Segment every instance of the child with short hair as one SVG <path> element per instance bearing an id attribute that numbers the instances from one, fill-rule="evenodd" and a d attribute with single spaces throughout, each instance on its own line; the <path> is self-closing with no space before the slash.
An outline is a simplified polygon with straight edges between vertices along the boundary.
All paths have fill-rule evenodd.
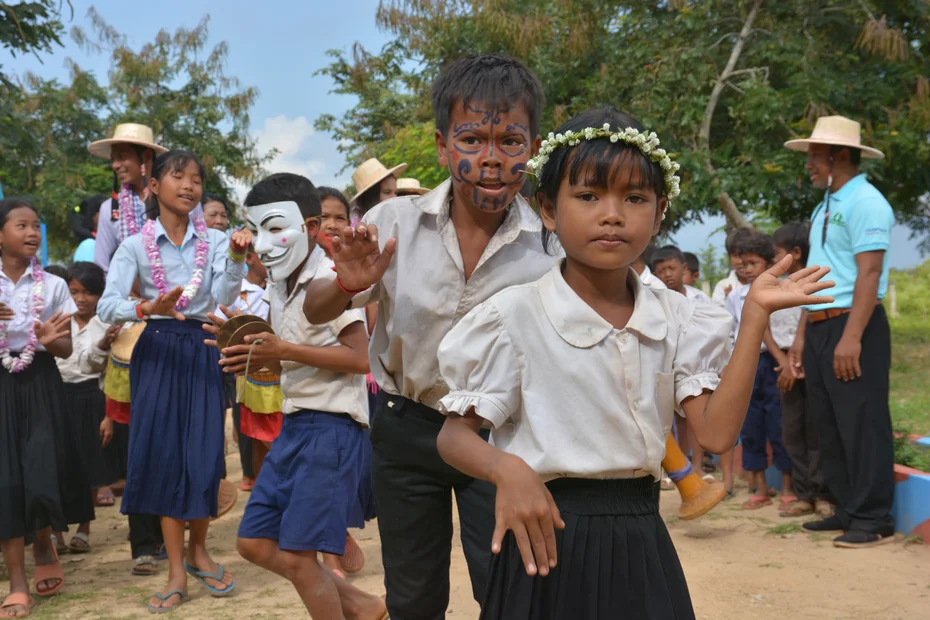
<path id="1" fill-rule="evenodd" d="M 361 311 L 350 309 L 324 325 L 310 325 L 302 310 L 309 284 L 319 278 L 332 278 L 332 264 L 316 241 L 320 231 L 321 204 L 319 194 L 308 178 L 283 172 L 269 177 L 256 184 L 246 196 L 247 224 L 255 236 L 254 247 L 268 271 L 270 282 L 267 291 L 274 334 L 267 332 L 245 337 L 244 343 L 225 347 L 220 363 L 226 373 L 247 374 L 262 367 L 281 374 L 283 426 L 263 464 L 239 528 L 237 546 L 242 557 L 291 581 L 312 618 L 358 618 L 362 620 L 381 620 L 386 617 L 384 600 L 361 591 L 331 572 L 317 560 L 317 553 L 344 554 L 347 529 L 357 502 L 368 413 L 364 376 L 368 371 L 367 336 Z M 221 322 L 215 327 L 203 326 L 214 333 Z"/>
<path id="2" fill-rule="evenodd" d="M 711 297 L 713 301 L 724 307 L 728 296 L 736 287 L 749 283 L 742 273 L 739 246 L 740 240 L 752 233 L 751 229 L 745 228 L 736 228 L 729 233 L 725 241 L 725 247 L 731 266 L 731 270 L 727 277 L 717 283 Z"/>
<path id="3" fill-rule="evenodd" d="M 693 286 L 700 280 L 700 262 L 698 256 L 691 252 L 682 252 L 685 260 L 685 267 L 683 277 L 684 285 Z"/>
<path id="4" fill-rule="evenodd" d="M 834 510 L 828 499 L 824 476 L 820 466 L 820 451 L 812 418 L 806 408 L 806 390 L 803 369 L 795 369 L 782 358 L 779 368 L 778 385 L 781 392 L 782 416 L 782 429 L 784 445 L 792 464 L 792 475 L 793 489 L 796 497 L 780 508 L 780 515 L 787 517 L 801 516 L 814 512 L 823 517 L 833 516 Z M 789 273 L 793 273 L 806 266 L 809 252 L 809 230 L 806 224 L 795 222 L 781 227 L 773 235 L 776 262 L 789 254 L 794 259 Z M 776 347 L 786 354 L 795 340 L 802 310 L 798 307 L 773 313 L 771 320 L 771 336 Z"/>
<path id="5" fill-rule="evenodd" d="M 340 315 L 350 302 L 354 308 L 380 302 L 369 353 L 372 372 L 381 389 L 371 435 L 373 447 L 372 479 L 377 508 L 389 612 L 396 618 L 442 618 L 448 605 L 450 556 L 453 531 L 452 497 L 454 493 L 460 519 L 462 542 L 475 600 L 484 600 L 494 515 L 494 488 L 490 484 L 457 471 L 441 460 L 435 443 L 444 419 L 436 407 L 449 389 L 440 376 L 436 354 L 441 340 L 468 311 L 504 288 L 534 280 L 546 272 L 557 259 L 547 254 L 539 241 L 540 219 L 519 193 L 524 184 L 526 164 L 541 142 L 538 131 L 544 105 L 543 86 L 519 60 L 495 54 L 464 58 L 445 67 L 433 85 L 432 98 L 439 160 L 452 177 L 422 198 L 401 197 L 381 203 L 368 213 L 361 224 L 333 238 L 333 256 L 337 272 L 332 281 L 313 283 L 303 308 L 311 322 L 324 322 Z"/>
<path id="6" fill-rule="evenodd" d="M 782 499 L 783 507 L 792 501 L 791 462 L 786 453 L 782 438 L 782 416 L 780 395 L 777 383 L 776 367 L 788 365 L 787 357 L 777 346 L 773 346 L 768 325 L 763 333 L 763 340 L 756 367 L 754 386 L 740 437 L 742 448 L 742 466 L 749 474 L 750 499 L 742 505 L 742 509 L 753 510 L 772 504 L 765 475 L 768 464 L 767 442 L 772 447 L 775 465 L 783 474 Z M 741 324 L 741 316 L 752 283 L 774 265 L 775 249 L 772 239 L 763 233 L 753 232 L 738 240 L 737 246 L 742 273 L 747 283 L 731 291 L 727 298 L 726 308 L 734 318 L 734 338 L 738 337 Z"/>
<path id="7" fill-rule="evenodd" d="M 719 377 L 729 355 L 730 317 L 716 305 L 695 306 L 683 296 L 668 290 L 652 291 L 629 268 L 658 230 L 669 201 L 678 195 L 677 166 L 659 146 L 658 138 L 633 119 L 609 108 L 582 113 L 565 124 L 543 145 L 533 167 L 538 179 L 537 196 L 547 234 L 556 234 L 567 257 L 537 281 L 500 292 L 468 313 L 445 337 L 439 349 L 440 372 L 450 391 L 440 402 L 448 416 L 438 438 L 438 452 L 452 467 L 496 485 L 496 525 L 488 588 L 481 620 L 661 618 L 695 618 L 686 581 L 672 541 L 658 512 L 657 478 L 675 408 L 682 408 L 704 447 L 721 452 L 735 441 L 752 389 L 753 367 L 771 311 L 808 302 L 810 294 L 827 286 L 815 280 L 826 271 L 811 269 L 779 282 L 788 260 L 757 279 L 726 377 Z M 491 445 L 479 437 L 481 427 L 493 427 Z"/>
<path id="8" fill-rule="evenodd" d="M 685 283 L 684 279 L 687 268 L 684 255 L 678 247 L 669 245 L 656 250 L 652 256 L 652 269 L 655 274 L 669 289 L 684 295 L 695 304 L 707 304 L 712 303 L 710 298 L 701 291 Z"/>

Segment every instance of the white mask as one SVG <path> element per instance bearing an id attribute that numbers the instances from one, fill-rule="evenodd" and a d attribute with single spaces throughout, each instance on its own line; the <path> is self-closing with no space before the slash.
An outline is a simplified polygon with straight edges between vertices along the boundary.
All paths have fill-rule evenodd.
<path id="1" fill-rule="evenodd" d="M 309 254 L 309 243 L 306 232 L 305 221 L 296 202 L 285 201 L 247 207 L 247 224 L 253 235 L 252 244 L 262 263 L 267 268 L 269 280 L 273 282 L 284 282 L 301 264 Z"/>

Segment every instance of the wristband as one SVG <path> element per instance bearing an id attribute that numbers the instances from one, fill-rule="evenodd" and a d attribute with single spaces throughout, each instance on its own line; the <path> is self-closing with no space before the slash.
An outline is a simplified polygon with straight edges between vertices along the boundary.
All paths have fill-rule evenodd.
<path id="1" fill-rule="evenodd" d="M 141 300 L 135 304 L 135 309 L 136 315 L 139 320 L 144 320 L 144 315 L 142 311 L 142 306 L 143 302 Z"/>
<path id="2" fill-rule="evenodd" d="M 228 249 L 228 255 L 234 262 L 239 263 L 244 262 L 246 255 L 245 253 L 239 254 L 233 251 L 231 245 Z"/>
<path id="3" fill-rule="evenodd" d="M 341 281 L 337 272 L 335 280 L 337 285 L 343 293 L 354 296 L 368 290 L 370 287 L 357 290 L 351 290 L 346 288 Z M 332 271 L 336 272 L 336 268 L 333 266 Z"/>

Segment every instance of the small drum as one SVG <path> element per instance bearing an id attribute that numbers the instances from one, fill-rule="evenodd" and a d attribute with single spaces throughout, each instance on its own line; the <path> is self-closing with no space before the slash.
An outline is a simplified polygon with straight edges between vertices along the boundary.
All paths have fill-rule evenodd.
<path id="1" fill-rule="evenodd" d="M 139 338 L 146 327 L 147 323 L 143 321 L 134 324 L 127 329 L 122 330 L 113 342 L 111 348 L 111 357 L 120 365 L 128 367 L 131 359 L 132 352 Z"/>

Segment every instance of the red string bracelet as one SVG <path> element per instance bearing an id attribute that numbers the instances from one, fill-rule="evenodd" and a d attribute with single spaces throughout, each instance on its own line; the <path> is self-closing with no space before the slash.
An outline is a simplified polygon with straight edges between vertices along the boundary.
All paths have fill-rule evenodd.
<path id="1" fill-rule="evenodd" d="M 345 293 L 353 296 L 368 290 L 368 288 L 361 289 L 357 290 L 351 290 L 346 288 L 341 281 L 337 273 L 335 281 L 340 290 Z M 332 272 L 337 272 L 336 268 L 332 266 Z"/>

